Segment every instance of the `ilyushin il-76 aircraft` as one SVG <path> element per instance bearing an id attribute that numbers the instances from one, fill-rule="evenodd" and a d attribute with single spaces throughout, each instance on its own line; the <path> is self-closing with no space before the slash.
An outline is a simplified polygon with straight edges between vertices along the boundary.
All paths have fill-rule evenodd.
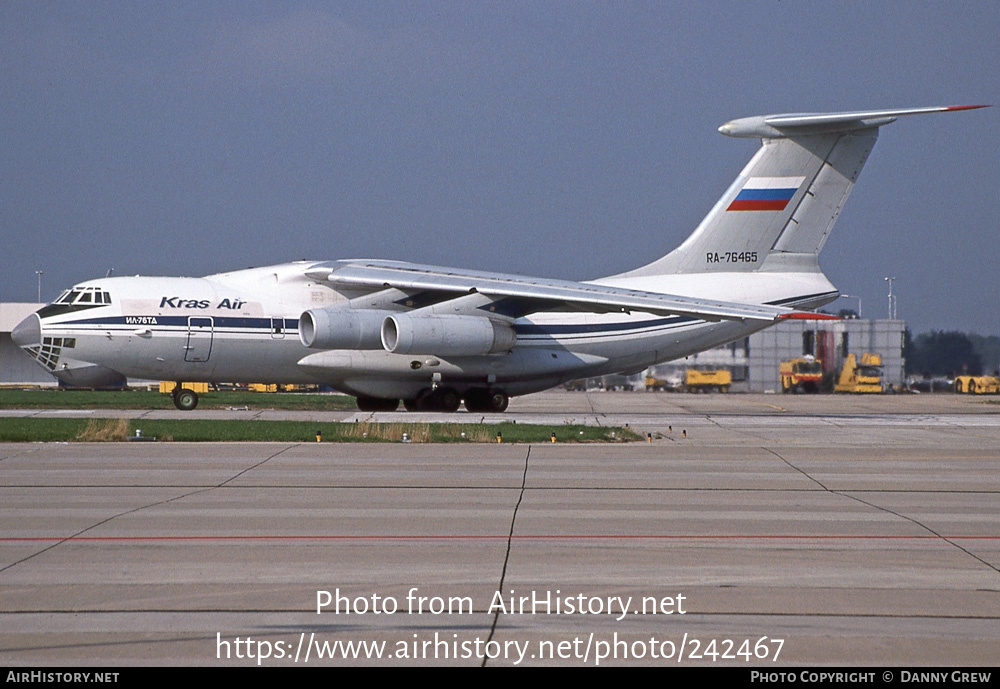
<path id="1" fill-rule="evenodd" d="M 323 384 L 356 396 L 363 411 L 412 410 L 457 411 L 462 403 L 472 412 L 503 412 L 511 397 L 540 391 L 572 379 L 633 371 L 737 340 L 786 318 L 823 318 L 811 311 L 840 296 L 818 265 L 819 254 L 877 138 L 879 128 L 903 116 L 972 109 L 981 105 L 830 113 L 786 114 L 735 119 L 718 128 L 723 135 L 761 139 L 763 144 L 698 227 L 678 248 L 650 263 L 624 273 L 582 283 L 382 260 L 301 261 L 194 278 L 172 277 L 112 277 L 79 283 L 15 327 L 11 338 L 63 383 L 90 388 L 116 384 L 126 377 L 178 381 L 172 398 L 179 409 L 194 409 L 199 397 L 179 381 Z"/>

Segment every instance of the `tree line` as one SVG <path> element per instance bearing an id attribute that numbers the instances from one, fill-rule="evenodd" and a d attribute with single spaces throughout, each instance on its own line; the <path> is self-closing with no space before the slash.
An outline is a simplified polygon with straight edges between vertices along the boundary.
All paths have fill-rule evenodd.
<path id="1" fill-rule="evenodd" d="M 1000 339 L 996 336 L 983 336 L 952 331 L 933 331 L 913 337 L 908 328 L 904 334 L 903 354 L 905 358 L 905 367 L 907 375 L 916 375 L 925 377 L 993 374 L 1000 366 Z"/>

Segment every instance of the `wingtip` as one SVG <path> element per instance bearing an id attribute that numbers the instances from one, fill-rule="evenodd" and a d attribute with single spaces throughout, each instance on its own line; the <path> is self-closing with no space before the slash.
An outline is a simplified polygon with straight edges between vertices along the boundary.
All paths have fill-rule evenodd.
<path id="1" fill-rule="evenodd" d="M 944 110 L 951 111 L 969 110 L 976 109 L 992 107 L 992 105 L 988 104 L 981 104 L 979 105 L 967 105 L 947 106 Z"/>

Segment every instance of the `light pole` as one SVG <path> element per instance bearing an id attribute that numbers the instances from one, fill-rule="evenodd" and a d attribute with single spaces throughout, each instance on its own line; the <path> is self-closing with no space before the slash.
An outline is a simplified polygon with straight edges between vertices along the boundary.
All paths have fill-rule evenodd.
<path id="1" fill-rule="evenodd" d="M 895 321 L 896 315 L 896 304 L 892 289 L 892 284 L 896 277 L 885 277 L 884 280 L 888 282 L 889 287 L 888 298 L 889 318 Z"/>
<path id="2" fill-rule="evenodd" d="M 858 308 L 857 313 L 858 319 L 862 319 L 862 300 L 861 296 L 845 294 L 841 294 L 840 297 L 845 298 L 858 299 Z"/>
<path id="3" fill-rule="evenodd" d="M 37 296 L 37 303 L 41 303 L 41 277 L 44 271 L 38 270 L 35 271 L 37 278 L 38 289 Z"/>

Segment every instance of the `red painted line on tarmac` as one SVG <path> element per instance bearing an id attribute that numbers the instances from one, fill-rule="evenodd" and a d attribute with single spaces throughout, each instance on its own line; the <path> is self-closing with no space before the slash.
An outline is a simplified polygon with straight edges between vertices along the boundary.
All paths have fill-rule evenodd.
<path id="1" fill-rule="evenodd" d="M 440 540 L 544 540 L 647 540 L 653 541 L 676 540 L 797 540 L 801 541 L 836 540 L 1000 540 L 1000 536 L 926 535 L 785 535 L 777 534 L 755 535 L 730 534 L 720 535 L 679 535 L 581 534 L 495 535 L 262 535 L 232 536 L 222 535 L 200 536 L 169 536 L 47 537 L 0 537 L 0 542 L 11 543 L 54 542 L 168 542 L 269 541 L 417 541 Z"/>

